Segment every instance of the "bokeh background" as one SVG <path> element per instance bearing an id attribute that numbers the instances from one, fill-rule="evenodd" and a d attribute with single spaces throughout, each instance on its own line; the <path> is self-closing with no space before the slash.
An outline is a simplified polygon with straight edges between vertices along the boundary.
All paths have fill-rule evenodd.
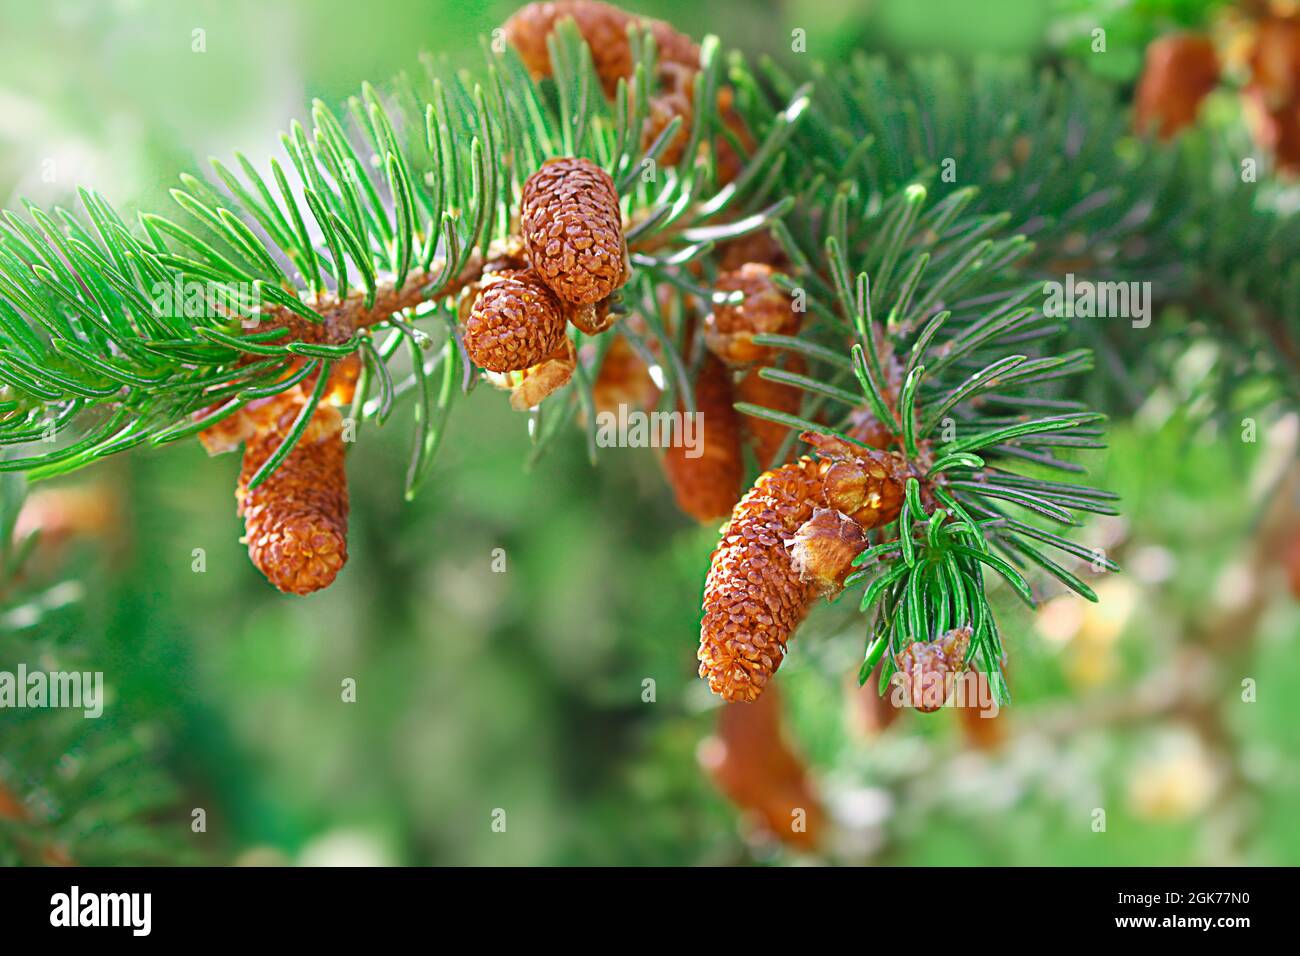
<path id="1" fill-rule="evenodd" d="M 386 430 L 370 429 L 348 459 L 353 508 L 350 565 L 333 588 L 304 600 L 278 596 L 246 560 L 233 501 L 237 457 L 209 459 L 196 442 L 126 455 L 37 492 L 48 521 L 78 525 L 49 574 L 79 582 L 75 596 L 41 620 L 52 644 L 104 673 L 114 692 L 97 747 L 129 740 L 137 752 L 117 812 L 146 819 L 138 838 L 82 853 L 100 862 L 472 864 L 725 864 L 729 863 L 1050 864 L 1300 863 L 1300 653 L 1300 614 L 1275 561 L 1258 559 L 1274 480 L 1296 455 L 1297 419 L 1268 403 L 1223 423 L 1197 396 L 1215 361 L 1212 341 L 1188 337 L 1181 375 L 1113 424 L 1111 447 L 1093 458 L 1098 483 L 1122 494 L 1124 517 L 1094 521 L 1081 534 L 1127 568 L 1097 582 L 1101 605 L 1055 596 L 1038 611 L 1003 607 L 1015 703 L 988 728 L 972 729 L 950 712 L 883 723 L 863 692 L 845 683 L 861 647 L 861 623 L 831 607 L 818 610 L 782 671 L 784 733 L 807 772 L 823 830 L 819 848 L 778 842 L 722 795 L 715 781 L 717 707 L 693 673 L 701 588 L 715 534 L 676 512 L 652 450 L 609 449 L 592 469 L 577 431 L 533 465 L 524 420 L 488 389 L 478 389 L 453 417 L 434 474 L 414 503 L 401 500 L 408 434 L 397 415 Z M 367 80 L 383 82 L 431 50 L 474 65 L 482 35 L 501 23 L 516 4 L 467 0 L 104 0 L 0 1 L 0 201 L 68 202 L 78 183 L 92 184 L 123 210 L 164 208 L 178 172 L 206 170 L 208 155 L 266 157 L 313 96 L 338 104 Z M 638 0 L 634 9 L 749 51 L 788 55 L 791 28 L 807 30 L 809 54 L 833 60 L 852 51 L 1057 58 L 1078 55 L 1072 29 L 1104 9 L 1114 22 L 1108 57 L 1087 67 L 1131 83 L 1149 37 L 1199 13 L 1195 3 L 1045 5 L 1038 1 Z M 51 770 L 71 792 L 97 793 L 90 743 L 74 742 Z M 1236 421 L 1257 414 L 1258 441 L 1242 441 Z M 356 703 L 340 700 L 343 680 L 356 680 Z M 206 832 L 192 833 L 192 809 L 205 810 Z M 1242 680 L 1254 680 L 1257 697 L 1242 701 Z M 506 832 L 493 830 L 494 811 L 506 811 Z"/>

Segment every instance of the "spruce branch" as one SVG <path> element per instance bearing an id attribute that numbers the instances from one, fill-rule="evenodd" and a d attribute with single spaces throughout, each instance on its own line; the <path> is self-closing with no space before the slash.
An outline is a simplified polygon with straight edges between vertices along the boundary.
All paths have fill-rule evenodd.
<path id="1" fill-rule="evenodd" d="M 1050 575 L 1090 601 L 1097 597 L 1080 576 L 1043 551 L 1053 547 L 1072 560 L 1097 558 L 1043 524 L 1070 530 L 1080 524 L 1079 513 L 1113 514 L 1112 497 L 1082 484 L 1044 479 L 1044 469 L 1074 471 L 1073 450 L 1099 447 L 1101 415 L 1050 397 L 1057 381 L 1090 369 L 1087 351 L 1044 352 L 1063 329 L 1034 305 L 1024 276 L 1031 247 L 1021 236 L 1007 234 L 1006 217 L 980 215 L 971 189 L 932 202 L 920 183 L 878 193 L 851 180 L 834 187 L 818 174 L 781 226 L 788 261 L 819 265 L 789 274 L 782 287 L 807 299 L 807 318 L 798 336 L 760 335 L 756 340 L 803 357 L 807 373 L 764 368 L 761 376 L 799 390 L 805 396 L 799 413 L 741 403 L 740 412 L 789 428 L 812 446 L 819 459 L 852 462 L 888 453 L 902 499 L 895 517 L 880 527 L 864 526 L 873 545 L 860 552 L 842 587 L 864 587 L 859 608 L 871 614 L 861 680 L 880 666 L 882 694 L 900 665 L 914 681 L 936 660 L 950 675 L 969 666 L 985 673 L 998 700 L 1006 701 L 1005 651 L 986 588 L 985 572 L 991 572 L 1032 606 L 1030 569 Z M 727 586 L 725 566 L 715 565 L 706 593 L 701 669 L 724 695 L 759 693 L 770 675 L 760 664 L 774 640 L 783 649 L 794 628 L 764 635 L 764 625 L 726 640 L 716 633 L 718 598 Z M 801 569 L 815 567 L 819 552 L 810 550 L 817 510 L 783 531 Z M 847 500 L 832 490 L 830 472 L 823 490 L 813 484 L 814 509 Z"/>

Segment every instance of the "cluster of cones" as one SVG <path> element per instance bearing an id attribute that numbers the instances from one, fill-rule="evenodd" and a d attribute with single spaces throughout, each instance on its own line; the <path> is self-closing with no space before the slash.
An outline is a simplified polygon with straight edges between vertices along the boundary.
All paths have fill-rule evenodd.
<path id="1" fill-rule="evenodd" d="M 498 386 L 510 389 L 512 406 L 518 410 L 529 409 L 570 380 L 576 365 L 576 352 L 567 332 L 569 322 L 590 336 L 604 332 L 613 324 L 612 298 L 630 274 L 618 195 L 608 173 L 585 158 L 566 157 L 549 160 L 525 181 L 520 214 L 520 237 L 496 248 L 479 281 L 466 288 L 461 306 L 463 340 L 469 356 Z"/>
<path id="2" fill-rule="evenodd" d="M 199 434 L 203 446 L 213 455 L 245 447 L 236 494 L 239 514 L 245 520 L 245 542 L 254 565 L 282 592 L 305 595 L 329 586 L 346 563 L 349 502 L 345 465 L 345 429 L 339 407 L 352 402 L 360 364 L 354 358 L 336 364 L 322 398 L 313 405 L 315 380 L 311 377 L 276 395 L 254 401 Z M 278 468 L 254 487 L 254 480 L 287 439 L 301 415 L 310 415 L 300 439 Z"/>
<path id="3" fill-rule="evenodd" d="M 655 83 L 641 134 L 642 148 L 649 149 L 674 119 L 682 119 L 678 129 L 660 153 L 658 162 L 675 166 L 685 158 L 695 111 L 695 80 L 700 64 L 700 50 L 695 42 L 663 21 L 640 17 L 598 0 L 562 0 L 527 4 L 508 19 L 503 27 L 506 40 L 515 48 L 526 67 L 537 78 L 554 74 L 547 40 L 561 21 L 571 20 L 590 49 L 594 68 L 606 97 L 614 100 L 620 79 L 626 82 L 631 97 L 634 66 L 632 31 L 638 29 L 650 32 L 656 47 Z M 725 86 L 718 93 L 718 107 L 728 132 L 749 150 L 754 144 L 746 127 L 732 107 L 733 91 Z M 741 160 L 725 137 L 718 144 L 718 180 L 728 182 L 739 172 Z"/>

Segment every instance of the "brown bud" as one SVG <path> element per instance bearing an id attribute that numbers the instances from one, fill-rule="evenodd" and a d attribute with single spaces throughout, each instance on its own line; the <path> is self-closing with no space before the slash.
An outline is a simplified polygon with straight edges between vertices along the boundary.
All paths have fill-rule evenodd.
<path id="1" fill-rule="evenodd" d="M 486 277 L 480 286 L 464 326 L 464 344 L 471 359 L 483 369 L 493 372 L 508 372 L 524 369 L 536 364 L 555 351 L 565 337 L 566 323 L 562 305 L 553 292 L 531 271 L 510 270 Z"/>
<path id="2" fill-rule="evenodd" d="M 789 543 L 792 565 L 803 581 L 813 584 L 821 594 L 829 596 L 839 593 L 843 588 L 845 579 L 852 569 L 852 560 L 867 547 L 867 536 L 862 527 L 842 513 L 829 509 L 817 508 L 810 519 L 801 526 Z"/>
<path id="3" fill-rule="evenodd" d="M 970 626 L 963 626 L 950 630 L 934 642 L 912 642 L 896 656 L 897 670 L 894 680 L 902 686 L 910 701 L 911 705 L 922 712 L 929 713 L 940 709 L 952 693 L 957 676 L 965 669 L 965 657 L 972 634 Z"/>
<path id="4" fill-rule="evenodd" d="M 894 453 L 859 447 L 830 436 L 805 431 L 801 437 L 816 447 L 821 454 L 833 460 L 825 474 L 823 492 L 827 506 L 845 514 L 868 529 L 893 522 L 901 510 L 908 473 L 906 463 Z"/>
<path id="5" fill-rule="evenodd" d="M 627 276 L 626 252 L 618 196 L 609 174 L 586 158 L 566 157 L 549 160 L 528 178 L 522 191 L 521 228 L 529 260 L 537 274 L 563 301 L 576 305 L 594 304 L 607 297 L 622 285 Z"/>
<path id="6" fill-rule="evenodd" d="M 760 263 L 747 263 L 738 270 L 721 274 L 716 284 L 717 292 L 743 292 L 744 299 L 736 305 L 715 305 L 705 322 L 705 340 L 711 352 L 730 364 L 744 364 L 756 362 L 770 362 L 774 354 L 772 348 L 756 345 L 752 339 L 759 333 L 791 334 L 798 329 L 799 321 L 788 296 L 776 286 L 772 278 L 775 270 L 771 266 Z"/>
<path id="7" fill-rule="evenodd" d="M 245 538 L 251 559 L 273 585 L 285 593 L 306 594 L 328 586 L 346 563 L 348 503 L 341 416 L 335 407 L 321 404 L 315 411 L 306 432 L 281 466 L 255 489 L 247 488 L 252 478 L 281 445 L 304 400 L 302 395 L 283 397 L 274 425 L 248 437 L 236 498 L 247 529 Z"/>

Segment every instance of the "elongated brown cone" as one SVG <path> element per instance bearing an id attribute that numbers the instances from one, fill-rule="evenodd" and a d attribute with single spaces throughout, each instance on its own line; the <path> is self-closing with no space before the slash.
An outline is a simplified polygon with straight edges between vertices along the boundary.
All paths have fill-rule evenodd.
<path id="1" fill-rule="evenodd" d="M 759 368 L 753 368 L 742 377 L 735 386 L 737 401 L 749 403 L 794 415 L 801 410 L 803 392 L 795 387 L 763 378 Z M 776 464 L 776 457 L 789 431 L 789 427 L 760 417 L 745 415 L 742 421 L 760 467 L 766 469 Z M 792 354 L 787 359 L 785 370 L 802 375 L 807 367 L 800 356 Z"/>
<path id="2" fill-rule="evenodd" d="M 815 591 L 811 584 L 803 582 L 792 564 L 786 545 L 800 526 L 809 519 L 820 496 L 821 479 L 827 465 L 805 458 L 763 474 L 737 505 L 713 555 L 705 586 L 700 651 L 700 676 L 707 679 L 713 691 L 729 701 L 752 701 L 759 697 L 784 658 L 785 645 L 806 614 Z"/>
<path id="3" fill-rule="evenodd" d="M 869 740 L 873 739 L 889 728 L 902 713 L 902 708 L 896 703 L 891 689 L 887 689 L 884 695 L 879 694 L 879 676 L 882 669 L 878 666 L 860 687 L 855 673 L 846 674 L 844 680 L 845 696 L 845 718 L 848 729 L 854 736 Z"/>
<path id="4" fill-rule="evenodd" d="M 280 591 L 304 595 L 329 586 L 347 561 L 347 523 L 349 506 L 344 459 L 341 416 L 335 407 L 319 405 L 297 447 L 272 475 L 251 491 L 248 486 L 254 475 L 281 445 L 301 406 L 302 396 L 277 403 L 280 413 L 273 425 L 251 436 L 247 442 L 236 496 L 245 522 L 247 544 L 251 560 Z"/>
<path id="5" fill-rule="evenodd" d="M 1256 24 L 1248 53 L 1249 80 L 1243 89 L 1243 101 L 1247 118 L 1255 141 L 1273 152 L 1276 166 L 1292 175 L 1300 171 L 1300 16 L 1267 16 Z"/>
<path id="6" fill-rule="evenodd" d="M 833 468 L 845 462 L 805 458 L 764 473 L 738 503 L 714 553 L 705 585 L 699 652 L 700 676 L 708 680 L 713 691 L 729 701 L 754 700 L 761 694 L 782 661 L 786 644 L 807 613 L 817 588 L 801 579 L 792 562 L 789 545 L 796 532 L 812 517 L 815 509 L 827 507 L 826 480 Z M 851 515 L 865 531 L 896 519 L 903 495 L 904 464 L 894 455 L 880 451 L 856 449 L 859 498 L 868 502 Z"/>
<path id="7" fill-rule="evenodd" d="M 618 195 L 609 173 L 582 157 L 562 157 L 549 160 L 527 178 L 522 191 L 520 226 L 529 262 L 542 281 L 563 301 L 575 305 L 592 305 L 608 297 L 627 280 L 626 251 Z"/>
<path id="8" fill-rule="evenodd" d="M 720 709 L 715 735 L 704 742 L 699 749 L 699 761 L 719 789 L 734 805 L 757 820 L 761 828 L 788 845 L 801 849 L 812 849 L 824 830 L 825 815 L 804 762 L 791 746 L 784 728 L 779 695 L 774 687 L 760 699 L 751 703 L 728 703 Z"/>
<path id="9" fill-rule="evenodd" d="M 695 438 L 694 447 L 688 447 L 683 435 L 676 434 L 663 456 L 664 470 L 681 511 L 701 522 L 721 521 L 731 510 L 739 496 L 744 472 L 740 418 L 733 407 L 734 399 L 729 373 L 719 362 L 710 358 L 703 364 L 695 384 L 695 397 L 699 426 L 687 434 Z M 679 404 L 678 411 L 685 417 L 685 407 Z"/>
<path id="10" fill-rule="evenodd" d="M 678 128 L 658 156 L 659 161 L 668 165 L 675 165 L 681 161 L 690 138 L 693 115 L 693 106 L 688 96 L 683 92 L 671 91 L 653 97 L 650 101 L 648 112 L 642 131 L 642 148 L 648 150 L 674 119 L 680 117 L 682 121 Z"/>
<path id="11" fill-rule="evenodd" d="M 560 21 L 572 17 L 580 34 L 590 47 L 595 69 L 606 97 L 611 99 L 615 96 L 619 78 L 631 80 L 634 60 L 627 28 L 635 22 L 649 28 L 656 42 L 660 72 L 673 65 L 698 70 L 699 48 L 689 38 L 679 33 L 666 23 L 637 17 L 609 4 L 588 0 L 557 0 L 527 4 L 511 16 L 504 25 L 505 38 L 515 47 L 528 70 L 536 77 L 550 76 L 553 71 L 546 39 Z"/>
<path id="12" fill-rule="evenodd" d="M 1290 540 L 1285 544 L 1284 549 L 1283 559 L 1287 574 L 1288 585 L 1293 596 L 1300 600 L 1300 525 L 1291 532 Z"/>
<path id="13" fill-rule="evenodd" d="M 1208 37 L 1190 34 L 1174 34 L 1156 39 L 1147 46 L 1144 69 L 1135 98 L 1135 123 L 1139 132 L 1154 131 L 1161 139 L 1169 139 L 1186 126 L 1193 124 L 1202 101 L 1217 85 L 1219 77 L 1218 59 L 1213 45 Z"/>
<path id="14" fill-rule="evenodd" d="M 724 87 L 719 90 L 717 102 L 723 124 L 744 150 L 746 154 L 752 156 L 758 144 L 746 124 L 734 107 L 734 93 L 730 87 Z M 731 183 L 743 170 L 745 161 L 725 136 L 719 135 L 717 141 L 717 160 L 718 180 L 721 185 Z"/>

